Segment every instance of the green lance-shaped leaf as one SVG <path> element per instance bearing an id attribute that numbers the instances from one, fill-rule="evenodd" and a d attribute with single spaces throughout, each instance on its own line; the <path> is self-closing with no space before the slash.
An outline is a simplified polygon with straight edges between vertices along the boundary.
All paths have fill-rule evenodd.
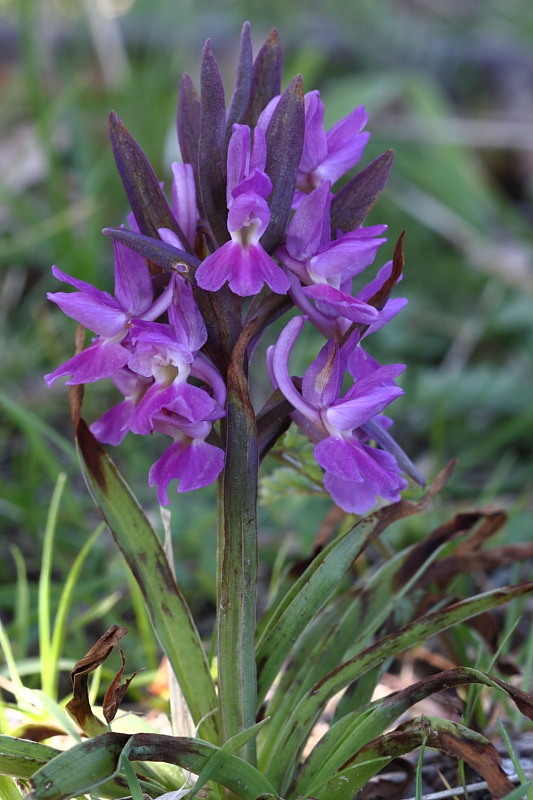
<path id="1" fill-rule="evenodd" d="M 431 695 L 456 686 L 476 683 L 503 690 L 529 719 L 533 719 L 533 698 L 528 694 L 505 682 L 473 669 L 462 667 L 456 669 L 448 670 L 422 680 L 370 707 L 366 713 L 354 712 L 332 726 L 308 757 L 290 791 L 291 795 L 315 794 L 320 786 L 347 762 L 354 754 L 385 731 L 409 708 Z"/>
<path id="2" fill-rule="evenodd" d="M 313 686 L 300 702 L 288 721 L 272 756 L 267 776 L 283 795 L 291 781 L 295 767 L 312 728 L 328 700 L 355 680 L 388 658 L 422 642 L 432 635 L 522 595 L 533 591 L 533 581 L 513 587 L 508 587 L 485 593 L 424 616 L 398 631 L 388 635 L 338 667 Z"/>
<path id="3" fill-rule="evenodd" d="M 140 231 L 144 235 L 157 238 L 159 228 L 169 228 L 178 236 L 188 252 L 192 253 L 183 232 L 172 214 L 157 178 L 146 156 L 137 142 L 125 127 L 116 113 L 112 111 L 109 118 L 109 133 L 116 163 L 126 194 Z"/>
<path id="4" fill-rule="evenodd" d="M 318 791 L 321 800 L 349 800 L 381 769 L 394 758 L 405 754 L 424 744 L 442 751 L 466 762 L 484 777 L 488 784 L 489 790 L 493 798 L 504 798 L 514 787 L 501 767 L 499 754 L 492 744 L 483 736 L 457 723 L 432 717 L 421 717 L 410 721 L 392 732 L 379 737 L 368 744 L 348 761 L 335 775 L 322 785 Z"/>
<path id="5" fill-rule="evenodd" d="M 238 61 L 235 83 L 227 114 L 226 127 L 223 154 L 223 163 L 226 163 L 227 152 L 233 124 L 242 123 L 249 103 L 252 85 L 253 69 L 253 61 L 252 46 L 249 23 L 245 22 L 242 28 Z"/>
<path id="6" fill-rule="evenodd" d="M 278 33 L 276 29 L 272 29 L 271 33 L 258 54 L 253 65 L 252 85 L 249 105 L 245 115 L 244 122 L 252 127 L 256 125 L 260 114 L 271 99 L 281 93 L 281 74 L 282 70 L 281 49 Z"/>
<path id="7" fill-rule="evenodd" d="M 256 712 L 256 671 L 254 641 L 255 630 L 257 568 L 257 515 L 258 441 L 254 411 L 249 396 L 248 385 L 244 371 L 247 346 L 255 328 L 253 321 L 243 331 L 235 348 L 228 373 L 227 426 L 227 444 L 221 503 L 222 518 L 218 546 L 219 593 L 218 635 L 219 706 L 221 710 L 224 741 L 254 725 Z M 251 739 L 246 746 L 246 757 L 252 764 L 255 760 L 255 742 Z"/>
<path id="8" fill-rule="evenodd" d="M 200 187 L 206 216 L 219 247 L 231 238 L 227 228 L 227 213 L 225 167 L 223 160 L 223 149 L 226 125 L 226 116 L 224 90 L 221 75 L 208 40 L 204 47 L 201 70 L 201 124 L 198 157 Z"/>
<path id="9" fill-rule="evenodd" d="M 269 722 L 269 718 L 265 718 L 251 727 L 237 734 L 226 741 L 224 745 L 220 747 L 203 768 L 198 777 L 193 790 L 187 800 L 193 800 L 193 798 L 222 765 L 227 758 L 242 749 L 245 744 L 252 739 L 256 737 L 260 730 Z"/>
<path id="10" fill-rule="evenodd" d="M 204 649 L 188 607 L 174 579 L 159 539 L 134 496 L 108 455 L 91 433 L 83 420 L 78 420 L 76 427 L 76 440 L 85 480 L 92 496 L 141 589 L 155 632 L 180 684 L 195 723 L 215 708 L 218 703 Z M 211 716 L 203 722 L 202 731 L 208 741 L 218 741 L 216 718 Z"/>
<path id="11" fill-rule="evenodd" d="M 372 209 L 385 185 L 391 170 L 394 159 L 394 150 L 388 150 L 377 158 L 361 172 L 340 189 L 332 201 L 331 214 L 331 223 L 332 237 L 336 238 L 336 232 L 339 227 L 345 233 L 354 230 L 362 224 Z"/>
<path id="12" fill-rule="evenodd" d="M 172 764 L 199 775 L 219 749 L 201 740 L 145 733 L 132 735 L 117 733 L 106 733 L 85 742 L 60 754 L 33 775 L 31 800 L 65 800 L 92 791 L 103 784 L 107 788 L 109 780 L 118 774 L 122 752 L 131 761 L 159 762 Z M 211 778 L 245 800 L 254 800 L 261 794 L 274 793 L 273 787 L 253 766 L 233 755 L 227 755 L 214 771 Z"/>
<path id="13" fill-rule="evenodd" d="M 284 723 L 298 703 L 309 689 L 343 660 L 352 657 L 366 646 L 371 637 L 383 624 L 397 605 L 436 558 L 438 551 L 434 548 L 412 576 L 398 588 L 392 589 L 394 577 L 405 560 L 405 553 L 397 554 L 372 575 L 363 591 L 349 592 L 338 598 L 310 625 L 291 652 L 290 662 L 283 671 L 265 712 L 274 719 L 261 744 L 261 763 L 268 763 Z M 353 702 L 360 698 L 360 692 L 367 690 L 372 693 L 375 683 L 375 677 L 372 672 L 366 673 L 369 688 L 363 687 L 360 680 L 357 685 L 359 690 L 350 698 Z M 328 626 L 321 632 L 317 621 L 328 619 Z"/>
<path id="14" fill-rule="evenodd" d="M 62 752 L 50 746 L 28 740 L 0 734 L 0 774 L 22 779 L 29 778 L 41 767 Z"/>
<path id="15" fill-rule="evenodd" d="M 422 511 L 446 481 L 452 468 L 442 471 L 435 481 L 431 489 L 418 504 L 403 500 L 380 509 L 362 520 L 344 535 L 331 543 L 314 559 L 291 589 L 286 593 L 276 608 L 272 611 L 257 643 L 258 687 L 258 699 L 262 702 L 290 651 L 296 639 L 331 596 L 357 556 L 389 525 L 401 518 Z"/>
<path id="16" fill-rule="evenodd" d="M 268 199 L 271 218 L 268 226 L 260 241 L 263 247 L 268 253 L 272 253 L 280 243 L 285 233 L 292 205 L 303 144 L 305 116 L 302 77 L 298 74 L 291 82 L 280 99 L 272 116 L 266 133 L 267 159 L 265 171 L 272 181 L 273 189 Z"/>

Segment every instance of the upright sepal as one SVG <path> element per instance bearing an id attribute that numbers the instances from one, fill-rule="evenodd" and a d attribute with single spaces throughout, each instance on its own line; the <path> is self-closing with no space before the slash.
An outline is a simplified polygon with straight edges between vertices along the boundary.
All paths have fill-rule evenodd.
<path id="1" fill-rule="evenodd" d="M 227 216 L 225 174 L 225 166 L 223 162 L 223 150 L 226 125 L 225 96 L 221 75 L 208 40 L 204 48 L 201 71 L 201 122 L 198 158 L 200 187 L 206 216 L 219 247 L 230 238 L 226 223 Z"/>
<path id="2" fill-rule="evenodd" d="M 158 228 L 168 228 L 174 232 L 187 247 L 187 241 L 180 227 L 173 216 L 157 178 L 146 156 L 136 141 L 123 124 L 117 114 L 112 111 L 109 118 L 109 133 L 116 163 L 123 185 L 140 232 L 145 235 L 158 238 Z"/>
<path id="3" fill-rule="evenodd" d="M 280 99 L 273 114 L 266 133 L 267 159 L 265 171 L 272 181 L 273 189 L 269 199 L 271 220 L 261 240 L 262 247 L 271 254 L 281 242 L 286 229 L 292 205 L 303 144 L 305 121 L 303 87 L 302 77 L 298 75 L 292 81 Z"/>
<path id="4" fill-rule="evenodd" d="M 361 172 L 346 184 L 335 196 L 332 202 L 331 215 L 331 223 L 332 237 L 335 238 L 337 229 L 341 229 L 343 233 L 354 230 L 362 224 L 376 202 L 387 181 L 394 159 L 394 150 L 388 150 L 376 159 Z"/>

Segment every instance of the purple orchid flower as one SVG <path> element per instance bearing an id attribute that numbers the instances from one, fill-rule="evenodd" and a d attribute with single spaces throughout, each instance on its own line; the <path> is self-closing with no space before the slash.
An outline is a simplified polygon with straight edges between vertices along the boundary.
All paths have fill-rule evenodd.
<path id="1" fill-rule="evenodd" d="M 174 299 L 168 310 L 169 324 L 140 321 L 133 322 L 130 335 L 134 350 L 127 364 L 131 370 L 153 382 L 136 407 L 129 424 L 133 433 L 146 434 L 153 430 L 153 418 L 164 409 L 170 413 L 175 413 L 189 424 L 207 420 L 212 421 L 225 415 L 225 386 L 217 370 L 197 353 L 208 338 L 205 324 L 194 300 L 190 286 L 182 277 L 176 277 Z M 200 378 L 209 385 L 220 402 L 203 389 L 188 383 L 189 376 Z"/>
<path id="2" fill-rule="evenodd" d="M 207 422 L 187 426 L 181 422 L 178 426 L 172 418 L 164 415 L 157 415 L 154 419 L 154 429 L 172 436 L 173 442 L 151 468 L 149 474 L 149 486 L 157 485 L 158 503 L 163 506 L 171 505 L 167 492 L 170 482 L 174 479 L 178 480 L 178 493 L 192 491 L 209 485 L 218 478 L 224 466 L 224 452 L 219 448 L 205 441 L 211 430 L 211 425 Z"/>
<path id="3" fill-rule="evenodd" d="M 366 302 L 372 296 L 373 292 L 351 296 L 352 279 L 372 263 L 380 246 L 386 239 L 377 237 L 386 230 L 386 226 L 380 225 L 357 229 L 341 236 L 334 241 L 330 241 L 330 183 L 326 180 L 319 188 L 307 195 L 296 211 L 287 231 L 285 244 L 277 249 L 276 255 L 291 273 L 289 277 L 291 282 L 290 294 L 295 303 L 327 338 L 341 337 L 353 321 L 372 326 L 380 321 L 380 312 Z"/>
<path id="4" fill-rule="evenodd" d="M 346 511 L 361 514 L 365 513 L 375 504 L 377 495 L 389 501 L 400 500 L 400 491 L 409 484 L 402 476 L 395 458 L 389 453 L 366 445 L 368 437 L 360 428 L 381 414 L 385 407 L 404 392 L 393 381 L 405 369 L 404 365 L 393 365 L 368 369 L 371 365 L 367 360 L 366 367 L 343 398 L 339 397 L 343 378 L 345 357 L 341 354 L 335 340 L 329 340 L 304 375 L 301 394 L 296 388 L 289 374 L 288 363 L 291 351 L 306 321 L 306 317 L 295 317 L 283 330 L 276 345 L 269 349 L 269 366 L 273 382 L 296 409 L 293 417 L 315 444 L 314 457 L 325 471 L 324 484 L 335 502 Z"/>
<path id="5" fill-rule="evenodd" d="M 272 190 L 272 183 L 264 171 L 266 160 L 266 145 L 263 131 L 256 127 L 253 146 L 251 148 L 251 133 L 248 126 L 235 124 L 229 144 L 227 163 L 227 194 L 228 214 L 227 227 L 232 239 L 206 258 L 196 272 L 197 285 L 208 291 L 217 291 L 227 281 L 231 290 L 237 295 L 245 297 L 257 294 L 265 282 L 275 293 L 286 294 L 289 288 L 289 280 L 283 271 L 261 246 L 260 239 L 270 220 L 270 211 L 266 199 Z"/>
<path id="6" fill-rule="evenodd" d="M 293 207 L 297 208 L 303 200 L 305 196 L 320 186 L 324 181 L 329 181 L 331 186 L 359 161 L 370 134 L 362 131 L 368 120 L 364 106 L 357 107 L 348 115 L 335 124 L 328 132 L 324 131 L 323 123 L 324 117 L 324 106 L 320 98 L 320 92 L 316 90 L 305 94 L 305 131 L 303 149 L 298 172 L 296 189 Z M 281 96 L 272 99 L 259 118 L 258 126 L 266 130 Z"/>
<path id="7" fill-rule="evenodd" d="M 150 274 L 146 260 L 122 244 L 114 242 L 115 297 L 83 281 L 68 276 L 56 267 L 51 268 L 54 276 L 80 290 L 73 293 L 48 293 L 48 299 L 54 302 L 68 315 L 99 336 L 90 346 L 44 377 L 49 387 L 57 378 L 70 375 L 67 385 L 89 383 L 109 377 L 126 365 L 131 357 L 131 349 L 126 346 L 132 319 L 155 320 L 167 310 L 172 298 L 172 280 L 158 299 L 153 300 L 153 289 Z"/>

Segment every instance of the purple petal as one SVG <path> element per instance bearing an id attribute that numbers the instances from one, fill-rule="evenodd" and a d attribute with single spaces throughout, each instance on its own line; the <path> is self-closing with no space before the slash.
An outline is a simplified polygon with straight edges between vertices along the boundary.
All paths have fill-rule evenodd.
<path id="1" fill-rule="evenodd" d="M 251 173 L 255 169 L 262 171 L 265 170 L 267 154 L 265 131 L 258 127 L 254 128 L 254 138 L 249 169 Z"/>
<path id="2" fill-rule="evenodd" d="M 259 128 L 266 134 L 271 120 L 274 113 L 281 98 L 281 95 L 277 95 L 272 98 L 261 113 L 258 119 L 256 128 Z"/>
<path id="3" fill-rule="evenodd" d="M 404 372 L 406 366 L 402 364 L 392 364 L 394 365 L 379 366 L 372 372 L 363 376 L 352 385 L 346 394 L 344 400 L 349 400 L 361 396 L 379 386 L 395 386 L 395 378 Z"/>
<path id="4" fill-rule="evenodd" d="M 228 214 L 228 230 L 233 233 L 239 231 L 244 227 L 249 228 L 250 232 L 247 236 L 247 240 L 256 243 L 266 228 L 270 219 L 270 210 L 265 199 L 255 192 L 250 191 L 238 195 L 233 202 Z M 267 176 L 263 176 L 268 180 Z"/>
<path id="5" fill-rule="evenodd" d="M 318 310 L 330 317 L 341 316 L 354 322 L 358 322 L 369 324 L 375 322 L 378 318 L 378 313 L 375 308 L 332 287 L 325 284 L 318 284 L 314 286 L 301 288 L 302 294 L 316 301 Z"/>
<path id="6" fill-rule="evenodd" d="M 327 472 L 329 472 L 345 480 L 361 482 L 364 480 L 364 474 L 359 463 L 359 459 L 362 447 L 354 441 L 351 445 L 343 438 L 335 436 L 328 436 L 316 445 L 314 451 L 314 456 L 318 464 Z"/>
<path id="7" fill-rule="evenodd" d="M 295 259 L 305 261 L 313 257 L 322 243 L 325 225 L 329 231 L 330 191 L 330 182 L 324 182 L 321 186 L 305 196 L 295 213 L 288 227 L 286 238 L 286 245 L 288 253 Z"/>
<path id="8" fill-rule="evenodd" d="M 100 442 L 117 446 L 122 442 L 129 429 L 129 424 L 136 405 L 130 400 L 125 400 L 110 409 L 101 417 L 89 427 L 91 431 Z"/>
<path id="9" fill-rule="evenodd" d="M 249 166 L 251 135 L 249 125 L 233 125 L 233 132 L 229 142 L 227 158 L 227 189 L 226 193 L 228 208 L 231 203 L 233 189 L 241 183 L 248 170 Z"/>
<path id="10" fill-rule="evenodd" d="M 169 320 L 174 329 L 177 341 L 193 353 L 198 352 L 207 340 L 207 332 L 204 320 L 195 301 L 190 283 L 181 278 L 177 278 L 174 300 L 169 309 Z"/>
<path id="11" fill-rule="evenodd" d="M 91 383 L 109 377 L 118 370 L 125 366 L 132 353 L 117 343 L 99 339 L 80 353 L 60 366 L 53 373 L 43 376 L 47 384 L 50 387 L 57 378 L 70 375 L 71 379 L 66 381 L 66 385 L 73 385 Z"/>
<path id="12" fill-rule="evenodd" d="M 341 388 L 342 378 L 340 367 L 337 342 L 333 339 L 326 343 L 315 360 L 311 363 L 304 376 L 302 384 L 302 396 L 309 405 L 317 409 L 323 409 L 331 406 L 338 396 Z"/>
<path id="13" fill-rule="evenodd" d="M 271 369 L 277 386 L 288 401 L 320 430 L 323 430 L 323 425 L 319 414 L 316 409 L 309 405 L 295 387 L 290 376 L 288 363 L 292 349 L 308 317 L 294 317 L 285 327 L 282 331 L 271 355 Z"/>
<path id="14" fill-rule="evenodd" d="M 334 241 L 322 246 L 310 262 L 310 269 L 319 276 L 326 278 L 336 275 L 342 275 L 343 281 L 353 277 L 361 272 L 373 262 L 380 246 L 387 241 L 386 238 L 373 238 L 373 233 L 368 234 L 365 229 L 355 232 L 351 232 Z"/>
<path id="15" fill-rule="evenodd" d="M 47 294 L 48 299 L 57 304 L 63 312 L 90 330 L 106 338 L 116 337 L 124 328 L 128 318 L 120 309 L 119 305 L 115 300 L 107 301 L 105 305 L 100 298 L 88 293 L 80 291 L 71 293 L 60 292 Z"/>
<path id="16" fill-rule="evenodd" d="M 243 194 L 255 194 L 262 198 L 268 197 L 272 190 L 272 182 L 263 170 L 255 169 L 232 190 L 231 201 L 228 205 L 230 208 L 237 197 Z"/>
<path id="17" fill-rule="evenodd" d="M 348 480 L 344 480 L 328 472 L 324 478 L 324 486 L 329 493 L 334 502 L 342 509 L 347 512 L 362 515 L 366 514 L 375 504 L 377 499 L 375 487 L 367 481 L 357 482 Z"/>
<path id="18" fill-rule="evenodd" d="M 191 375 L 200 379 L 210 386 L 213 392 L 213 398 L 223 410 L 226 404 L 226 385 L 222 377 L 216 368 L 199 354 L 194 361 L 191 367 Z"/>
<path id="19" fill-rule="evenodd" d="M 196 231 L 198 219 L 198 211 L 196 199 L 196 188 L 193 168 L 191 164 L 182 164 L 175 162 L 171 166 L 173 175 L 172 192 L 172 211 L 181 229 L 185 235 L 190 245 L 194 247 L 196 235 Z"/>
<path id="20" fill-rule="evenodd" d="M 370 137 L 369 133 L 359 133 L 367 121 L 367 116 L 363 106 L 357 108 L 349 115 L 340 121 L 326 133 L 327 145 L 327 155 L 321 162 L 319 171 L 322 178 L 330 180 L 333 184 L 359 161 L 363 152 L 364 148 Z"/>
<path id="21" fill-rule="evenodd" d="M 404 393 L 400 387 L 394 386 L 378 386 L 359 396 L 342 401 L 329 408 L 326 413 L 328 421 L 337 429 L 341 431 L 350 431 L 359 427 L 383 411 L 391 402 Z"/>
<path id="22" fill-rule="evenodd" d="M 140 255 L 120 242 L 114 241 L 114 257 L 115 295 L 120 307 L 129 318 L 141 316 L 151 305 L 153 298 L 153 291 L 150 273 L 146 260 Z"/>
<path id="23" fill-rule="evenodd" d="M 191 442 L 188 438 L 174 442 L 151 468 L 149 475 L 149 486 L 158 485 L 158 500 L 161 505 L 166 506 L 171 504 L 167 492 L 169 484 L 175 478 L 179 480 L 178 492 L 181 493 L 198 489 L 211 484 L 220 474 L 224 466 L 224 452 L 220 449 L 203 441 L 195 440 Z"/>
<path id="24" fill-rule="evenodd" d="M 156 383 L 147 392 L 137 406 L 131 420 L 131 430 L 135 433 L 146 435 L 154 429 L 153 418 L 164 408 L 179 415 L 189 422 L 196 423 L 203 420 L 213 412 L 214 406 L 214 400 L 205 391 L 188 383 L 182 382 L 178 379 L 169 386 L 162 386 Z"/>
<path id="25" fill-rule="evenodd" d="M 283 271 L 263 249 L 260 245 L 251 244 L 245 248 L 238 242 L 232 241 L 227 243 L 210 255 L 201 265 L 196 274 L 197 283 L 201 288 L 211 291 L 217 291 L 227 280 L 232 291 L 240 296 L 245 297 L 257 294 L 266 282 L 273 291 L 279 294 L 286 294 L 290 285 L 289 280 Z"/>
<path id="26" fill-rule="evenodd" d="M 102 291 L 84 281 L 71 277 L 65 273 L 56 266 L 52 266 L 51 272 L 57 279 L 70 285 L 81 291 L 85 292 L 101 299 L 103 303 L 111 300 L 111 303 L 115 303 L 113 296 L 107 292 Z"/>
<path id="27" fill-rule="evenodd" d="M 299 170 L 304 173 L 312 173 L 326 157 L 328 150 L 326 138 L 323 127 L 324 111 L 324 106 L 321 100 L 319 91 L 316 90 L 305 94 L 305 129 L 304 142 L 302 156 L 300 161 Z"/>

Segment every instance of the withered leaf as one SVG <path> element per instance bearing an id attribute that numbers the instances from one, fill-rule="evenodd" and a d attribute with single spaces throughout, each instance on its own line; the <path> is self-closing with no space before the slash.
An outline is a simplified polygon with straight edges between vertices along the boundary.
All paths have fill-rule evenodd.
<path id="1" fill-rule="evenodd" d="M 73 689 L 73 697 L 66 706 L 66 710 L 88 736 L 98 735 L 107 730 L 106 725 L 94 715 L 90 704 L 88 692 L 88 675 L 105 662 L 112 649 L 127 632 L 126 628 L 113 625 L 106 632 L 75 665 L 71 673 L 71 677 Z M 122 675 L 123 667 L 120 673 L 119 682 Z"/>
<path id="2" fill-rule="evenodd" d="M 139 673 L 138 671 L 134 673 L 121 685 L 123 675 L 126 662 L 122 649 L 117 645 L 121 657 L 122 665 L 112 681 L 104 696 L 103 705 L 103 711 L 104 717 L 108 723 L 113 720 L 133 678 Z"/>

